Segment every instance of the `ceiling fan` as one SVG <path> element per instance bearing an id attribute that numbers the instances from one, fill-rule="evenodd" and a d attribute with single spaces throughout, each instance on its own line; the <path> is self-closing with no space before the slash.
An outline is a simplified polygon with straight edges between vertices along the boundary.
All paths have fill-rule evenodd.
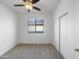
<path id="1" fill-rule="evenodd" d="M 34 9 L 38 11 L 41 11 L 41 9 L 37 7 L 36 7 L 33 5 L 41 0 L 23 0 L 24 4 L 14 4 L 14 6 L 19 7 L 25 6 L 25 7 L 28 11 L 29 13 L 31 9 Z"/>

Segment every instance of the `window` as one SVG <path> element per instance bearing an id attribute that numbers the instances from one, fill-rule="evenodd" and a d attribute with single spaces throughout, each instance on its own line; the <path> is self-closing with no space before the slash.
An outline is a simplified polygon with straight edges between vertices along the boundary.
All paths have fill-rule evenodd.
<path id="1" fill-rule="evenodd" d="M 35 19 L 31 18 L 28 20 L 28 32 L 31 33 L 43 33 L 44 31 L 44 20 L 42 19 L 37 19 L 33 18 Z"/>

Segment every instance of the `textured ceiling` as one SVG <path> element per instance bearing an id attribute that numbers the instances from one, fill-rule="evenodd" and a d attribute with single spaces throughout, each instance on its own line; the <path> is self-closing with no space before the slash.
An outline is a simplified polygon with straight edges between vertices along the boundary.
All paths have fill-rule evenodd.
<path id="1" fill-rule="evenodd" d="M 33 9 L 32 8 L 31 13 L 53 13 L 53 12 L 60 0 L 40 0 L 39 2 L 34 5 L 38 7 L 43 10 L 39 11 Z M 27 13 L 27 9 L 26 11 L 25 7 L 16 7 L 12 5 L 17 4 L 21 4 L 25 3 L 21 0 L 1 0 L 3 1 L 0 0 L 2 2 L 10 8 L 15 11 L 19 13 Z"/>

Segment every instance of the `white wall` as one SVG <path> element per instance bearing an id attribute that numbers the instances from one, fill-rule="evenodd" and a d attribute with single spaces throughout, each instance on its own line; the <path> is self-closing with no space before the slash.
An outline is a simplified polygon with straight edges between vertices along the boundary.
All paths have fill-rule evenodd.
<path id="1" fill-rule="evenodd" d="M 79 37 L 79 25 L 78 27 L 79 23 L 79 15 L 78 11 L 79 13 L 79 9 L 77 11 L 78 14 L 76 16 L 75 11 L 76 13 L 75 9 L 77 9 L 74 7 L 78 6 L 76 7 L 79 8 L 79 7 L 79 6 L 75 4 L 76 2 L 76 0 L 62 0 L 59 5 L 55 11 L 55 13 L 53 15 L 55 22 L 55 37 L 54 44 L 57 50 L 59 51 L 59 17 L 66 13 L 67 12 L 68 12 L 70 13 L 60 19 L 61 23 L 61 31 L 60 35 L 61 33 L 60 39 L 61 37 L 60 41 L 61 39 L 60 44 L 61 42 L 60 47 L 60 52 L 64 57 L 66 59 L 79 59 L 79 58 L 76 58 L 75 55 L 75 51 L 74 53 L 76 38 L 78 42 L 79 40 L 78 41 Z M 76 22 L 76 18 L 74 17 L 78 16 L 78 17 Z M 76 47 L 79 47 L 79 43 L 77 43 L 78 46 Z M 76 24 L 77 22 L 77 26 Z"/>
<path id="2" fill-rule="evenodd" d="M 33 14 L 30 13 L 26 14 L 17 16 L 19 17 L 19 36 L 20 42 L 19 40 L 20 43 L 33 44 L 50 44 L 51 42 L 51 23 L 50 25 L 51 21 L 50 22 L 51 18 L 51 15 L 50 14 L 46 15 L 48 14 L 39 14 L 41 13 L 37 14 Z M 42 18 L 44 19 L 44 24 L 45 22 L 44 27 L 44 33 L 28 33 L 27 25 L 27 21 L 29 17 Z"/>
<path id="3" fill-rule="evenodd" d="M 16 26 L 17 28 L 16 22 L 17 20 L 14 14 L 5 6 L 0 3 L 0 56 L 7 52 L 8 51 L 16 45 L 17 33 L 17 29 Z"/>

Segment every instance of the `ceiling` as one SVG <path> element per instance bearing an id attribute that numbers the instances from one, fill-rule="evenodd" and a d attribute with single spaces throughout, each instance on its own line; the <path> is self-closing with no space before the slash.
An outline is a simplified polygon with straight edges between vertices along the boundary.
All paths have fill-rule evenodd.
<path id="1" fill-rule="evenodd" d="M 31 9 L 31 13 L 53 13 L 54 10 L 57 6 L 60 0 L 40 0 L 39 2 L 34 5 L 38 7 L 43 10 L 39 11 L 33 9 L 32 11 Z M 0 1 L 6 5 L 10 8 L 18 13 L 27 13 L 27 9 L 26 11 L 25 7 L 16 7 L 12 5 L 16 4 L 20 4 L 25 3 L 21 0 L 1 0 L 3 1 L 0 0 Z"/>

